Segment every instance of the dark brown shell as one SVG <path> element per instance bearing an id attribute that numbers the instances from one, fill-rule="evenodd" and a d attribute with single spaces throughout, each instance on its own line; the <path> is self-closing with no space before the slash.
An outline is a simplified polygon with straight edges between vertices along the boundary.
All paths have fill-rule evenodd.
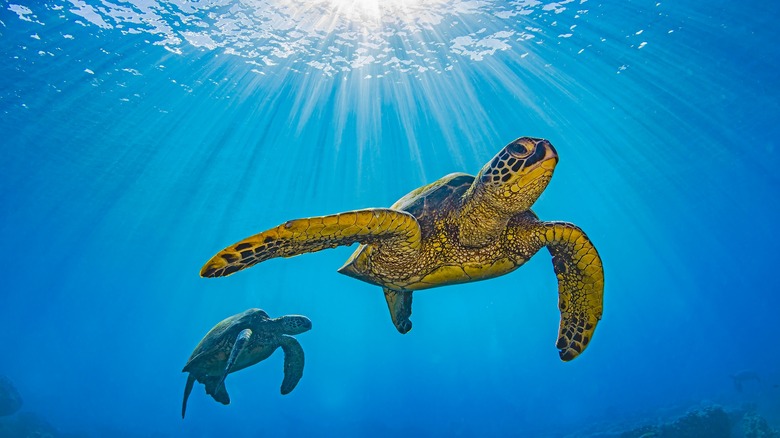
<path id="1" fill-rule="evenodd" d="M 248 309 L 247 311 L 228 317 L 216 325 L 207 333 L 196 347 L 191 355 L 182 372 L 191 372 L 199 367 L 202 361 L 222 351 L 228 355 L 239 332 L 251 325 L 248 321 L 252 318 L 261 318 L 270 319 L 266 312 L 260 309 Z"/>
<path id="2" fill-rule="evenodd" d="M 426 239 L 433 231 L 435 226 L 439 219 L 447 215 L 456 209 L 460 208 L 462 197 L 472 184 L 474 180 L 474 176 L 463 173 L 452 173 L 428 185 L 418 188 L 404 196 L 391 206 L 391 208 L 408 212 L 416 218 L 421 228 L 422 238 Z"/>

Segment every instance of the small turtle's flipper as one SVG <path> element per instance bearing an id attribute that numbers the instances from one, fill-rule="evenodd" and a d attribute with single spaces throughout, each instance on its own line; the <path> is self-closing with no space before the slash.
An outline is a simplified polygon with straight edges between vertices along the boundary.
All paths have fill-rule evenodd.
<path id="1" fill-rule="evenodd" d="M 233 346 L 229 357 L 226 364 L 223 374 L 220 379 L 218 385 L 223 384 L 225 379 L 232 369 L 238 357 L 244 348 L 247 344 L 252 334 L 252 329 L 244 329 L 239 333 Z"/>
<path id="2" fill-rule="evenodd" d="M 602 315 L 604 280 L 602 263 L 598 253 L 584 232 L 573 224 L 560 222 L 547 222 L 541 224 L 537 231 L 553 258 L 553 266 L 558 279 L 559 291 L 559 307 L 561 314 L 558 340 L 556 346 L 559 350 L 560 358 L 564 361 L 572 360 L 584 351 L 588 344 Z"/>
<path id="3" fill-rule="evenodd" d="M 206 378 L 204 383 L 205 385 L 207 394 L 212 396 L 215 400 L 225 405 L 230 404 L 230 398 L 227 392 L 224 382 L 221 378 L 216 376 Z"/>
<path id="4" fill-rule="evenodd" d="M 409 318 L 410 318 L 412 311 L 412 291 L 397 291 L 386 288 L 383 288 L 384 293 L 393 323 L 397 329 L 401 334 L 405 334 L 411 330 L 412 324 Z"/>
<path id="5" fill-rule="evenodd" d="M 216 392 L 212 396 L 215 400 L 225 405 L 230 404 L 230 398 L 228 394 L 223 380 L 216 388 Z"/>
<path id="6" fill-rule="evenodd" d="M 406 253 L 413 254 L 417 252 L 420 246 L 420 228 L 415 218 L 409 213 L 388 209 L 366 209 L 325 216 L 292 220 L 256 235 L 245 239 L 222 250 L 202 267 L 201 277 L 222 277 L 274 257 L 288 257 L 340 246 L 347 246 L 357 242 L 367 244 L 385 241 L 393 246 L 394 253 L 401 257 Z"/>
<path id="7" fill-rule="evenodd" d="M 291 392 L 296 386 L 302 377 L 304 368 L 304 352 L 299 342 L 293 337 L 286 335 L 281 335 L 281 344 L 284 354 L 284 378 L 281 387 L 281 394 L 285 395 Z"/>
<path id="8" fill-rule="evenodd" d="M 193 386 L 196 380 L 192 374 L 188 374 L 188 377 L 184 392 L 182 407 L 182 418 L 186 417 L 185 416 L 187 406 L 187 402 L 193 388 Z"/>

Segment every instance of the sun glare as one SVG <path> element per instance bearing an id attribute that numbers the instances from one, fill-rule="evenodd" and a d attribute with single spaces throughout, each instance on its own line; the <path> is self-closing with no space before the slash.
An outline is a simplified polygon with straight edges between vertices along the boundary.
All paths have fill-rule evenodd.
<path id="1" fill-rule="evenodd" d="M 409 21 L 415 19 L 415 13 L 428 3 L 438 3 L 441 1 L 421 0 L 323 0 L 327 7 L 336 14 L 353 22 L 361 24 L 368 24 L 385 21 Z"/>

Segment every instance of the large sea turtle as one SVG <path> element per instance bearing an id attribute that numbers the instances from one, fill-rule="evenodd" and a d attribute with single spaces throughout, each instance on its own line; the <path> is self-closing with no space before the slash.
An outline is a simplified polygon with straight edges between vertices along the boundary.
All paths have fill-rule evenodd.
<path id="1" fill-rule="evenodd" d="M 302 376 L 304 365 L 304 352 L 297 340 L 291 336 L 311 330 L 311 321 L 304 316 L 290 315 L 273 319 L 263 310 L 253 308 L 227 318 L 220 322 L 207 333 L 194 350 L 182 371 L 189 373 L 184 393 L 182 408 L 182 418 L 184 418 L 188 399 L 196 380 L 205 385 L 207 393 L 222 404 L 230 404 L 230 399 L 224 384 L 227 375 L 253 365 L 269 357 L 280 345 L 284 352 L 284 377 L 281 387 L 281 394 L 288 394 L 294 389 Z"/>
<path id="2" fill-rule="evenodd" d="M 596 249 L 582 230 L 569 222 L 542 222 L 530 208 L 547 186 L 559 157 L 549 140 L 523 137 L 511 142 L 483 167 L 476 177 L 462 173 L 453 173 L 407 194 L 389 208 L 376 208 L 352 211 L 333 215 L 292 220 L 229 246 L 217 254 L 202 267 L 201 277 L 226 276 L 274 257 L 286 257 L 359 242 L 359 246 L 339 272 L 382 287 L 394 324 L 399 332 L 406 333 L 411 329 L 410 315 L 413 291 L 439 286 L 487 279 L 506 274 L 521 266 L 544 246 L 549 250 L 558 280 L 560 319 L 557 347 L 562 360 L 567 361 L 576 357 L 586 348 L 601 317 L 604 285 L 602 263 Z"/>

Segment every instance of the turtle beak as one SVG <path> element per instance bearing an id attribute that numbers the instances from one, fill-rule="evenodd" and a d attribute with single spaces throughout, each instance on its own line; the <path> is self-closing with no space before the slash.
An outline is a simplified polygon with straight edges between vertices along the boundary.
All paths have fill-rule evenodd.
<path id="1" fill-rule="evenodd" d="M 556 164 L 558 163 L 559 159 L 556 149 L 553 146 L 549 141 L 546 141 L 546 146 L 549 150 L 547 155 L 551 155 L 552 158 L 554 158 Z"/>
<path id="2" fill-rule="evenodd" d="M 536 147 L 532 155 L 527 158 L 525 164 L 526 167 L 539 163 L 545 168 L 549 170 L 553 169 L 558 162 L 558 156 L 557 152 L 550 142 L 544 139 L 532 139 L 536 141 Z"/>
<path id="3" fill-rule="evenodd" d="M 540 142 L 537 147 L 543 150 L 544 152 L 543 158 L 539 161 L 546 161 L 552 159 L 554 159 L 555 164 L 557 164 L 559 159 L 557 151 L 554 147 L 548 140 L 540 139 Z"/>

